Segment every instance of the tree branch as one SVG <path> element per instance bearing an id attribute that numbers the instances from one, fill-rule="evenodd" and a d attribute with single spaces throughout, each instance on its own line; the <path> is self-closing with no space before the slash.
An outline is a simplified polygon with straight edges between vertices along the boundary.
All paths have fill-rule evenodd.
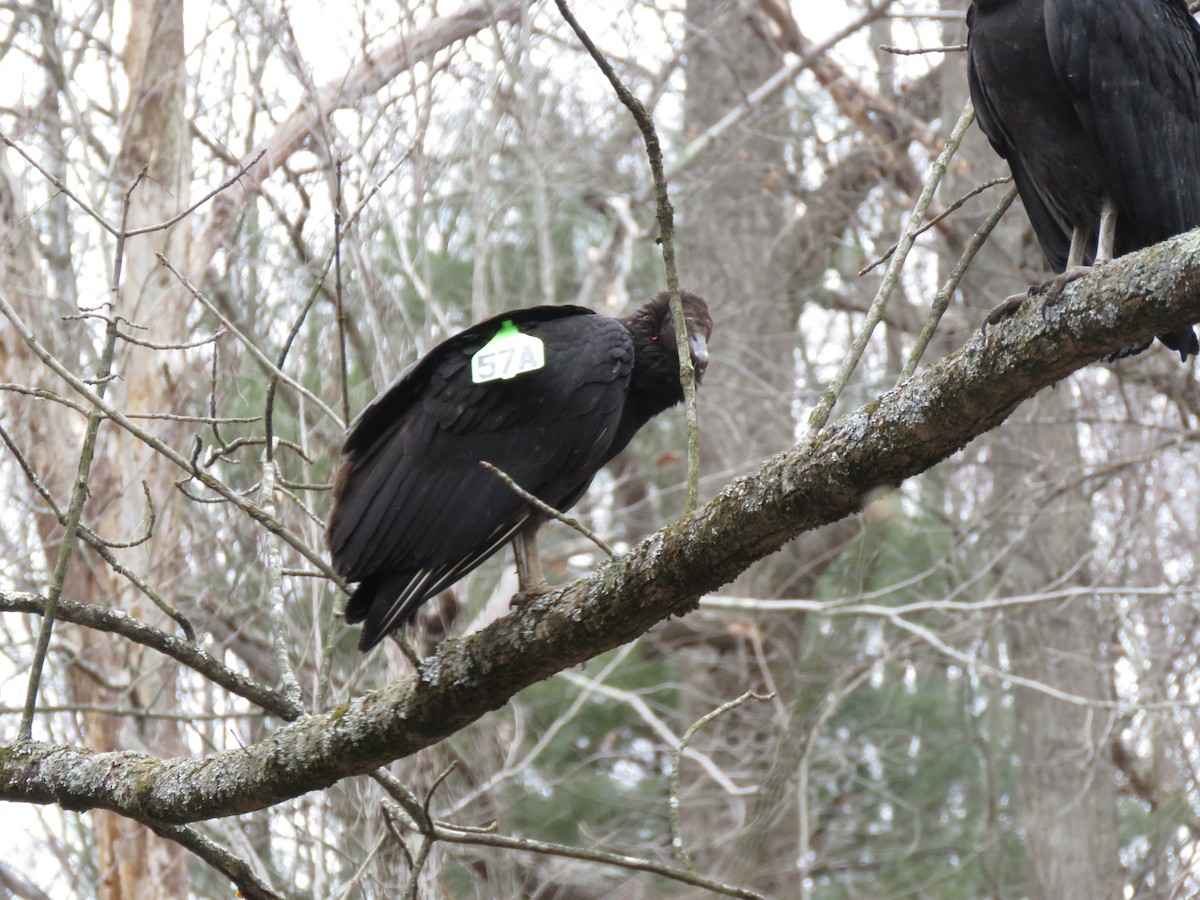
<path id="1" fill-rule="evenodd" d="M 175 824 L 251 811 L 318 789 L 428 747 L 503 704 L 524 687 L 637 637 L 661 620 L 693 610 L 699 596 L 722 585 L 799 534 L 855 513 L 874 489 L 894 485 L 935 465 L 978 435 L 999 425 L 1022 401 L 1086 365 L 1130 345 L 1200 319 L 1200 234 L 1199 230 L 1110 263 L 1068 287 L 1057 304 L 1034 304 L 901 386 L 832 425 L 814 439 L 771 458 L 757 470 L 732 482 L 715 499 L 564 589 L 533 602 L 475 634 L 444 641 L 413 676 L 357 698 L 325 714 L 286 725 L 260 743 L 195 759 L 161 760 L 135 752 L 96 753 L 30 741 L 0 750 L 0 799 L 59 804 L 69 809 L 109 808 L 142 821 Z"/>
<path id="2" fill-rule="evenodd" d="M 198 645 L 152 627 L 124 612 L 95 604 L 75 602 L 60 599 L 55 619 L 108 633 L 117 634 L 169 656 L 234 694 L 242 697 L 266 711 L 287 721 L 303 716 L 303 708 L 280 693 L 226 666 Z M 46 602 L 44 597 L 32 594 L 0 592 L 0 612 L 14 612 L 44 615 Z"/>

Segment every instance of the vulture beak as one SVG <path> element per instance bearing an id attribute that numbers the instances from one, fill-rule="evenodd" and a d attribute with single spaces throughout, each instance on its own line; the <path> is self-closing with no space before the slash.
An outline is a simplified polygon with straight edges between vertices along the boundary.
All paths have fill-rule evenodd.
<path id="1" fill-rule="evenodd" d="M 689 338 L 689 346 L 694 368 L 697 374 L 702 374 L 706 369 L 708 362 L 708 354 L 707 345 L 704 337 L 700 335 L 694 335 Z"/>

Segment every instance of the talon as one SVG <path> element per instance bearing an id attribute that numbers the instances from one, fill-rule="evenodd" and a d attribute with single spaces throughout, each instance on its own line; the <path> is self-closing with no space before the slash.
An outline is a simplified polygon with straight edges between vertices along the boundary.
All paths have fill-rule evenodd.
<path id="1" fill-rule="evenodd" d="M 981 324 L 981 332 L 986 339 L 988 328 L 1016 314 L 1030 296 L 1026 294 L 1015 294 L 1008 297 L 988 313 Z"/>
<path id="2" fill-rule="evenodd" d="M 525 606 L 541 597 L 553 592 L 555 589 L 544 583 L 540 585 L 528 585 L 523 589 L 514 594 L 510 600 L 510 610 L 515 609 L 523 609 Z"/>
<path id="3" fill-rule="evenodd" d="M 1057 276 L 1030 288 L 1030 296 L 1045 297 L 1047 305 L 1057 302 L 1060 298 L 1067 285 L 1081 277 L 1088 274 L 1093 270 L 1093 266 L 1075 265 L 1069 267 Z"/>

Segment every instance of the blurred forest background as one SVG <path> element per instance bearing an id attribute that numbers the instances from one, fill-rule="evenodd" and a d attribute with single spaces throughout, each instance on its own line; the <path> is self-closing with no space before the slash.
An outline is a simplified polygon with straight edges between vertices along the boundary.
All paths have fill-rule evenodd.
<path id="1" fill-rule="evenodd" d="M 1193 372 L 1161 347 L 1115 365 L 1093 365 L 1026 404 L 999 430 L 850 519 L 795 541 L 689 614 L 579 668 L 552 677 L 448 740 L 390 768 L 440 819 L 461 826 L 494 825 L 507 842 L 468 831 L 428 847 L 405 829 L 376 783 L 361 777 L 259 812 L 198 827 L 284 897 L 633 898 L 712 896 L 715 889 L 568 854 L 559 845 L 643 860 L 769 897 L 1117 898 L 1194 896 L 1200 891 L 1195 456 L 1200 397 Z M 270 409 L 275 513 L 318 554 L 343 424 L 405 366 L 447 335 L 495 311 L 544 303 L 578 303 L 621 315 L 664 286 L 649 168 L 639 132 L 552 3 L 304 3 L 34 0 L 1 6 L 0 294 L 52 355 L 159 440 L 243 497 L 260 496 Z M 657 122 L 675 207 L 681 284 L 707 297 L 716 323 L 701 399 L 702 499 L 796 440 L 863 324 L 887 266 L 868 268 L 896 241 L 966 101 L 964 0 L 676 0 L 609 0 L 573 10 Z M 0 321 L 0 640 L 4 741 L 15 740 L 42 617 L 19 613 L 22 592 L 121 610 L 178 635 L 167 605 L 227 669 L 274 688 L 288 659 L 306 710 L 323 710 L 411 671 L 394 645 L 362 657 L 337 614 L 345 598 L 304 558 L 128 430 L 100 424 L 90 465 L 79 467 L 91 410 Z M 139 749 L 167 758 L 251 745 L 279 727 L 281 712 L 148 648 L 85 625 L 59 622 L 49 647 L 34 737 L 98 749 Z M 2 897 L 227 897 L 229 881 L 184 849 L 113 813 L 8 807 L 21 832 L 0 851 Z M 936 297 L 976 232 L 1005 196 L 1007 169 L 972 126 L 930 204 L 927 219 L 972 196 L 920 236 L 834 415 L 853 409 L 896 384 Z M 681 413 L 650 425 L 595 483 L 575 514 L 622 548 L 682 513 L 686 464 Z M 957 284 L 923 361 L 935 360 L 967 341 L 989 307 L 1047 273 L 1018 201 Z M 420 651 L 504 614 L 515 584 L 507 551 L 444 596 L 412 635 Z M 597 550 L 557 524 L 542 541 L 551 579 L 566 583 L 599 561 Z M 64 580 L 54 576 L 64 538 L 79 533 Z M 172 221 L 169 227 L 119 239 L 118 231 Z"/>

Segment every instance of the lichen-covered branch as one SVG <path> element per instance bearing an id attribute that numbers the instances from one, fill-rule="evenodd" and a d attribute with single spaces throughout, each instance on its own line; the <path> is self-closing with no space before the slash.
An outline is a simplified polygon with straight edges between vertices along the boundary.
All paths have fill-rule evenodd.
<path id="1" fill-rule="evenodd" d="M 1112 263 L 1068 287 L 1057 304 L 1033 304 L 902 385 L 833 424 L 813 440 L 768 459 L 759 469 L 730 483 L 716 498 L 597 569 L 591 576 L 532 603 L 475 634 L 445 641 L 413 676 L 357 698 L 329 712 L 286 725 L 258 744 L 194 759 L 163 760 L 133 752 L 101 753 L 31 742 L 0 749 L 0 800 L 60 804 L 69 809 L 109 808 L 144 821 L 170 825 L 251 811 L 364 772 L 434 744 L 509 700 L 518 690 L 638 636 L 663 619 L 692 610 L 698 597 L 722 585 L 800 533 L 854 514 L 874 489 L 894 485 L 935 465 L 978 435 L 1000 424 L 1020 402 L 1074 371 L 1117 350 L 1200 319 L 1200 232 L 1194 232 Z"/>

